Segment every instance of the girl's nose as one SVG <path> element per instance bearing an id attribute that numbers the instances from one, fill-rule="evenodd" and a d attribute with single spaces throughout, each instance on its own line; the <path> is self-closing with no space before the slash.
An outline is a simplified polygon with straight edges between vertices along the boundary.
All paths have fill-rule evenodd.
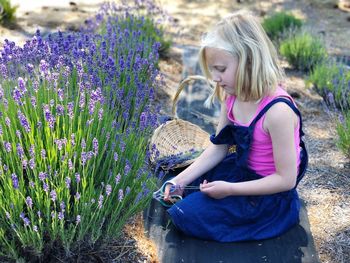
<path id="1" fill-rule="evenodd" d="M 217 74 L 213 74 L 213 80 L 214 82 L 218 82 L 218 84 L 221 80 L 221 77 Z"/>

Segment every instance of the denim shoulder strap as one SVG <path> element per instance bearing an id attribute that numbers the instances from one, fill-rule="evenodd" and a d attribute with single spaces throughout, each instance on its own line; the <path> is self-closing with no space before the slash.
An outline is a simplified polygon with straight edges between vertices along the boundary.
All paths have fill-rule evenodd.
<path id="1" fill-rule="evenodd" d="M 300 120 L 300 125 L 299 130 L 300 136 L 301 138 L 304 134 L 303 130 L 302 129 L 302 118 L 300 112 L 293 103 L 292 101 L 286 98 L 280 97 L 277 98 L 273 100 L 264 107 L 255 118 L 251 123 L 249 127 L 250 129 L 254 129 L 255 126 L 259 119 L 275 104 L 279 102 L 283 102 L 287 104 L 298 116 Z"/>

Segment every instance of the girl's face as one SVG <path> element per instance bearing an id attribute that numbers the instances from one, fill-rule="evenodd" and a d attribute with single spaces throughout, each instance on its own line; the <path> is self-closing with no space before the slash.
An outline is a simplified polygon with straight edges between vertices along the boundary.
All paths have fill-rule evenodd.
<path id="1" fill-rule="evenodd" d="M 214 82 L 218 83 L 225 91 L 227 94 L 234 95 L 235 93 L 236 79 L 236 75 L 238 64 L 238 59 L 229 52 L 222 49 L 214 48 L 210 47 L 206 47 L 204 53 L 205 51 L 205 56 L 207 63 L 208 68 L 212 78 Z"/>

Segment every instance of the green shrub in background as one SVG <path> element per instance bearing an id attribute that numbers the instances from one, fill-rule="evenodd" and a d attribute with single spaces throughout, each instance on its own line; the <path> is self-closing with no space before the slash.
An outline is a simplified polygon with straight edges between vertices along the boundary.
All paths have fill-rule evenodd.
<path id="1" fill-rule="evenodd" d="M 275 41 L 282 37 L 283 38 L 282 36 L 286 31 L 298 29 L 302 26 L 302 20 L 299 19 L 295 17 L 291 14 L 284 12 L 278 12 L 269 17 L 264 19 L 262 25 L 269 37 L 274 41 Z"/>
<path id="2" fill-rule="evenodd" d="M 350 158 L 350 111 L 348 111 L 344 113 L 343 118 L 338 124 L 337 127 L 338 138 L 337 145 L 340 150 L 349 158 Z"/>
<path id="3" fill-rule="evenodd" d="M 343 64 L 328 60 L 315 66 L 310 75 L 307 81 L 313 84 L 316 90 L 322 97 L 328 106 L 334 109 L 339 109 L 343 111 L 350 110 L 350 70 Z"/>
<path id="4" fill-rule="evenodd" d="M 9 0 L 0 0 L 0 23 L 6 22 L 6 21 L 10 22 L 14 20 L 15 16 L 15 13 L 18 7 L 19 6 L 11 6 L 11 4 Z"/>
<path id="5" fill-rule="evenodd" d="M 309 33 L 305 32 L 302 32 L 290 38 L 283 41 L 282 42 L 279 49 L 282 56 L 284 56 L 291 65 L 296 69 L 304 71 L 309 71 L 313 69 L 315 65 L 321 62 L 327 58 L 327 52 L 325 47 L 320 38 L 313 36 Z"/>

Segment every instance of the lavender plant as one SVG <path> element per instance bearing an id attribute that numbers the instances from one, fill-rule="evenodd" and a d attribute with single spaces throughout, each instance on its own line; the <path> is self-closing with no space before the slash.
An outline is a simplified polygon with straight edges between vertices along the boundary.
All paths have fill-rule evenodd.
<path id="1" fill-rule="evenodd" d="M 316 90 L 322 97 L 326 103 L 329 107 L 333 107 L 337 109 L 345 111 L 350 110 L 350 71 L 348 67 L 344 64 L 330 60 L 323 63 L 316 65 L 314 69 L 311 73 L 307 81 L 315 86 Z"/>
<path id="2" fill-rule="evenodd" d="M 350 113 L 349 115 L 350 107 L 350 69 L 344 64 L 330 60 L 316 66 L 309 77 L 308 82 L 313 84 L 317 92 L 322 96 L 328 110 L 330 109 L 332 115 L 338 115 L 337 132 L 338 136 L 337 143 L 338 148 L 347 156 L 350 157 Z"/>
<path id="3" fill-rule="evenodd" d="M 350 158 L 350 111 L 346 111 L 342 116 L 341 114 L 342 117 L 337 126 L 337 132 L 338 136 L 337 145 L 340 150 L 349 158 Z"/>
<path id="4" fill-rule="evenodd" d="M 159 44 L 142 30 L 142 18 L 129 14 L 99 18 L 100 26 L 105 27 L 97 33 L 82 31 L 75 34 L 59 32 L 43 40 L 39 32 L 21 48 L 10 41 L 5 42 L 0 59 L 0 155 L 0 249 L 1 259 L 42 258 L 62 245 L 68 257 L 84 241 L 92 246 L 104 240 L 117 237 L 126 221 L 149 202 L 155 184 L 147 165 L 148 157 L 147 145 L 150 133 L 156 124 L 156 110 L 154 106 L 154 89 L 159 86 L 157 64 Z"/>

